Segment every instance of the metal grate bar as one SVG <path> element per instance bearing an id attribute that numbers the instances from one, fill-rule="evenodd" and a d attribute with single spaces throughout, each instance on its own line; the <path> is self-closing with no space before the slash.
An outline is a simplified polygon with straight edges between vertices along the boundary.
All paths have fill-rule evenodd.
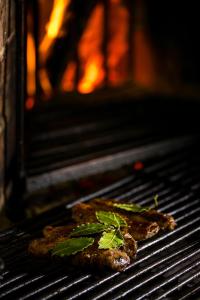
<path id="1" fill-rule="evenodd" d="M 186 292 L 184 296 L 179 296 L 179 298 L 177 299 L 182 300 L 191 299 L 191 296 L 193 300 L 195 299 L 198 300 L 195 296 L 192 296 L 196 294 L 197 296 L 197 292 L 199 295 L 200 289 L 200 282 L 198 282 L 197 285 L 189 289 L 190 290 Z"/>
<path id="2" fill-rule="evenodd" d="M 58 283 L 59 283 L 67 279 L 69 277 L 67 276 L 63 277 L 62 276 L 59 280 L 53 281 L 47 285 L 47 284 L 44 285 L 31 293 L 27 294 L 28 295 L 23 296 L 20 298 L 21 300 L 30 299 L 30 297 L 38 297 L 40 297 L 36 295 L 40 292 L 50 288 L 52 289 L 52 287 Z M 61 288 L 59 288 L 60 293 L 61 292 L 65 291 L 71 287 L 72 286 L 74 286 L 85 280 L 90 276 L 88 275 L 89 276 L 84 276 L 80 278 L 77 278 L 77 279 L 70 282 L 65 283 L 65 285 Z M 51 296 L 54 296 L 58 294 L 57 288 L 56 291 L 57 292 L 51 293 Z M 48 297 L 42 297 L 42 299 L 47 299 L 50 297 L 46 296 Z M 38 299 L 40 298 L 36 298 Z"/>
<path id="3" fill-rule="evenodd" d="M 165 266 L 163 270 L 157 273 L 146 280 L 142 280 L 142 282 L 132 288 L 129 288 L 129 290 L 125 292 L 121 293 L 121 291 L 119 296 L 115 296 L 115 299 L 119 299 L 121 297 L 127 296 L 127 295 L 132 293 L 133 291 L 142 287 L 144 289 L 143 285 L 152 281 L 158 277 L 171 269 L 172 269 L 186 260 L 190 258 L 194 255 L 200 252 L 199 251 L 198 249 L 197 251 L 189 255 L 186 255 L 184 258 L 180 259 L 173 264 L 169 264 L 171 265 L 167 267 Z M 137 300 L 142 299 L 149 296 L 150 295 L 158 289 L 163 287 L 165 285 L 174 280 L 178 277 L 182 275 L 184 273 L 188 271 L 194 266 L 196 266 L 200 264 L 197 260 L 195 263 L 186 270 L 184 270 L 181 274 L 180 269 L 177 273 L 177 274 L 172 277 L 168 280 L 165 279 L 164 282 L 158 284 L 151 290 L 148 293 L 142 294 L 142 296 L 137 297 Z M 96 297 L 95 300 L 102 298 L 100 297 Z"/>
<path id="4" fill-rule="evenodd" d="M 156 299 L 158 300 L 163 299 L 173 291 L 179 288 L 192 280 L 197 277 L 200 276 L 200 271 L 199 271 L 192 277 L 190 277 L 186 280 L 180 284 L 176 285 L 171 289 L 165 293 L 161 296 Z M 157 290 L 165 285 L 170 282 L 175 280 L 185 273 L 190 271 L 191 269 L 195 268 L 200 265 L 200 262 L 198 261 L 185 270 L 180 273 L 180 272 L 177 274 L 167 282 L 167 281 L 162 284 L 155 289 L 154 292 L 157 288 Z M 141 296 L 143 297 L 137 298 L 137 300 L 144 299 L 144 298 L 146 295 Z M 153 292 L 149 292 L 151 293 L 147 294 L 148 296 Z"/>

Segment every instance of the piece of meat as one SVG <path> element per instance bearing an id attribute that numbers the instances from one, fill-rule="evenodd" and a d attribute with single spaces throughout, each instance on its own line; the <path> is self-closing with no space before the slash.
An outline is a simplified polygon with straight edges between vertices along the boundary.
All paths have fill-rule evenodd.
<path id="1" fill-rule="evenodd" d="M 113 270 L 118 271 L 122 271 L 128 266 L 135 256 L 137 251 L 137 244 L 130 234 L 126 233 L 124 236 L 124 245 L 118 249 L 99 250 L 97 240 L 94 244 L 83 251 L 79 253 L 74 256 L 73 261 L 76 265 L 80 265 L 85 266 L 85 265 L 96 266 L 100 269 L 107 267 Z"/>
<path id="2" fill-rule="evenodd" d="M 137 241 L 148 239 L 158 233 L 159 229 L 159 227 L 157 223 L 152 221 L 150 221 L 141 216 L 133 214 L 126 214 L 126 211 L 122 212 L 117 209 L 113 206 L 113 201 L 112 204 L 112 211 L 115 211 L 125 219 L 128 225 L 128 230 L 132 237 Z M 79 223 L 82 222 L 82 223 L 93 222 L 97 222 L 97 221 L 95 213 L 98 209 L 99 210 L 111 211 L 111 206 L 105 204 L 104 200 L 98 201 L 98 202 L 94 200 L 94 202 L 92 201 L 86 204 L 85 203 L 81 203 L 76 205 L 72 208 L 72 216 L 74 220 L 75 221 Z"/>
<path id="3" fill-rule="evenodd" d="M 67 237 L 72 231 L 75 226 L 76 225 L 66 225 L 64 226 L 59 226 L 55 227 L 51 226 L 45 226 L 43 230 L 43 233 L 44 237 L 49 239 L 50 240 L 55 240 L 56 238 L 63 237 Z"/>
<path id="4" fill-rule="evenodd" d="M 176 226 L 176 223 L 174 219 L 171 215 L 162 213 L 157 211 L 157 210 L 152 209 L 146 212 L 143 212 L 142 215 L 143 217 L 150 221 L 154 221 L 158 223 L 159 227 L 163 230 L 174 230 Z"/>
<path id="5" fill-rule="evenodd" d="M 130 264 L 131 260 L 127 253 L 126 252 L 119 249 L 98 250 L 96 246 L 96 245 L 89 247 L 83 251 L 78 253 L 72 257 L 71 258 L 73 264 L 80 266 L 89 266 L 93 268 L 96 267 L 99 269 L 102 269 L 106 267 L 115 271 L 122 271 Z"/>
<path id="6" fill-rule="evenodd" d="M 28 250 L 33 255 L 40 257 L 51 257 L 51 250 L 60 242 L 64 241 L 68 238 L 74 227 L 81 224 L 98 222 L 96 215 L 96 211 L 102 210 L 107 211 L 112 211 L 118 214 L 124 218 L 129 226 L 120 229 L 124 240 L 124 245 L 119 248 L 106 250 L 98 248 L 98 241 L 102 234 L 96 234 L 94 244 L 74 255 L 67 257 L 69 262 L 77 266 L 90 266 L 100 268 L 108 267 L 116 271 L 122 271 L 132 261 L 136 254 L 137 248 L 137 244 L 136 240 L 140 241 L 151 237 L 157 233 L 160 228 L 173 230 L 176 224 L 172 216 L 158 212 L 154 209 L 139 213 L 134 213 L 122 210 L 112 205 L 117 202 L 115 200 L 95 199 L 87 203 L 79 203 L 72 208 L 72 219 L 76 222 L 71 225 L 52 227 L 54 226 L 46 226 L 43 230 L 43 238 L 37 239 L 30 242 Z"/>
<path id="7" fill-rule="evenodd" d="M 132 212 L 124 211 L 122 213 L 122 210 L 112 206 L 115 203 L 119 203 L 118 201 L 114 200 L 97 198 L 90 202 L 88 203 L 93 203 L 93 205 L 97 208 L 98 206 L 103 208 L 109 210 L 113 207 L 113 211 L 118 212 L 121 214 L 125 215 L 135 220 L 139 220 L 137 216 L 144 218 L 142 219 L 148 221 L 155 222 L 159 225 L 160 229 L 165 230 L 172 230 L 176 227 L 176 223 L 172 215 L 162 213 L 154 209 L 150 209 L 149 211 L 145 211 L 140 213 L 137 213 L 133 214 Z"/>
<path id="8" fill-rule="evenodd" d="M 97 221 L 95 214 L 95 206 L 91 205 L 92 204 L 83 203 L 79 203 L 72 207 L 72 219 L 76 222 L 80 224 L 85 223 L 92 223 Z"/>
<path id="9" fill-rule="evenodd" d="M 28 249 L 28 252 L 33 255 L 38 257 L 42 257 L 49 256 L 50 258 L 50 251 L 54 246 L 55 248 L 56 243 L 57 243 L 61 242 L 65 240 L 64 238 L 58 238 L 53 240 L 53 239 L 44 238 L 41 238 L 33 240 L 29 243 Z"/>
<path id="10" fill-rule="evenodd" d="M 95 239 L 95 243 L 89 247 L 78 253 L 74 255 L 70 256 L 70 262 L 75 265 L 82 266 L 86 266 L 97 267 L 101 269 L 108 266 L 111 270 L 120 271 L 124 270 L 126 266 L 130 264 L 131 260 L 133 259 L 136 254 L 137 248 L 137 244 L 130 234 L 126 233 L 122 236 L 124 236 L 124 245 L 118 249 L 114 249 L 102 250 L 98 249 L 98 241 L 99 237 Z M 39 257 L 43 257 L 50 256 L 50 250 L 55 247 L 57 243 L 61 242 L 67 239 L 66 232 L 69 234 L 69 226 L 61 226 L 57 227 L 47 226 L 43 231 L 46 237 L 34 240 L 30 242 L 28 252 L 35 256 Z"/>

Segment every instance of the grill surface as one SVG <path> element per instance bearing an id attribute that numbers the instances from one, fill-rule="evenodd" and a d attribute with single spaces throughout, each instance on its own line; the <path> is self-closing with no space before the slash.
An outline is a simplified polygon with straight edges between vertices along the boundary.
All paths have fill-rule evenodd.
<path id="1" fill-rule="evenodd" d="M 9 230 L 2 232 L 0 236 L 1 247 L 0 254 L 4 262 L 4 267 L 0 265 L 2 269 L 0 279 L 0 299 L 7 299 L 122 299 L 192 299 L 197 299 L 200 294 L 200 202 L 199 198 L 200 186 L 200 166 L 199 147 L 196 145 L 190 148 L 184 148 L 180 151 L 169 154 L 161 158 L 146 160 L 144 171 L 132 175 L 94 194 L 77 200 L 86 201 L 96 196 L 109 197 L 120 199 L 127 199 L 143 205 L 150 205 L 154 194 L 159 194 L 159 207 L 161 211 L 172 214 L 175 218 L 178 225 L 175 231 L 164 233 L 140 243 L 136 260 L 122 273 L 105 271 L 97 272 L 73 268 L 64 263 L 39 261 L 28 256 L 27 251 L 27 245 L 29 240 L 40 235 L 42 227 L 48 224 L 57 225 L 69 220 L 70 210 L 67 208 L 74 204 L 59 207 Z"/>

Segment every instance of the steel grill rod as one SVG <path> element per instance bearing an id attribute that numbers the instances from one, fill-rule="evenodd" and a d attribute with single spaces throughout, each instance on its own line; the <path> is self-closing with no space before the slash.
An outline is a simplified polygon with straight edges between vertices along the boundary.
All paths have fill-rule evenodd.
<path id="1" fill-rule="evenodd" d="M 137 285 L 136 285 L 132 288 L 131 289 L 130 287 L 128 291 L 120 295 L 123 296 L 124 296 L 133 291 L 144 285 L 148 282 L 152 280 L 170 270 L 179 265 L 183 262 L 199 253 L 200 253 L 200 249 L 199 249 L 188 255 L 187 252 L 185 256 L 174 263 L 169 265 L 167 268 L 165 264 L 164 266 L 162 270 L 163 271 L 158 272 L 154 275 L 153 275 L 149 278 L 148 279 L 141 282 Z M 168 283 L 168 282 L 175 279 L 177 277 L 172 277 L 168 280 L 170 281 L 165 280 L 163 284 L 164 285 L 158 284 L 157 287 L 151 290 L 151 293 L 156 290 L 156 289 L 161 287 Z M 149 293 L 147 294 L 143 294 L 141 298 L 137 298 L 138 300 L 143 298 L 144 297 L 149 295 Z M 200 264 L 197 259 L 197 262 L 195 262 L 195 266 L 196 266 Z M 177 276 L 181 275 L 180 270 L 177 275 Z M 95 300 L 101 298 L 99 297 L 97 298 L 95 298 Z M 186 271 L 190 270 L 189 269 L 185 270 Z M 121 282 L 120 285 L 122 284 Z M 117 299 L 119 298 L 114 298 Z M 190 268 L 192 268 L 191 266 Z"/>
<path id="2" fill-rule="evenodd" d="M 179 277 L 195 267 L 199 266 L 200 265 L 200 261 L 198 259 L 198 261 L 191 265 L 188 269 L 184 270 L 181 272 L 179 271 L 175 276 L 170 278 L 169 280 L 165 280 L 162 284 L 159 284 L 156 288 L 152 289 L 149 293 L 145 294 L 144 294 L 136 300 L 140 300 L 145 298 L 144 297 L 151 295 L 153 292 L 159 289 L 169 283 L 173 281 Z M 194 278 L 198 276 L 200 275 L 200 271 L 194 275 L 193 278 L 188 278 L 188 280 L 187 280 L 181 284 L 177 285 L 176 288 L 181 286 L 190 281 Z M 171 289 L 173 290 L 167 292 L 162 296 L 156 299 L 162 299 L 165 295 L 169 295 L 168 294 L 175 289 Z"/>
<path id="3" fill-rule="evenodd" d="M 188 283 L 196 278 L 200 276 L 200 271 L 197 273 L 192 277 L 189 277 L 188 279 L 177 285 L 176 285 L 171 289 L 167 292 L 165 293 L 160 297 L 156 298 L 156 300 L 165 299 L 166 296 L 170 294 L 174 291 L 178 289 L 184 285 Z M 198 290 L 200 289 L 199 287 Z M 191 298 L 191 293 L 190 296 Z M 180 300 L 180 298 L 178 299 Z M 197 292 L 197 289 L 196 290 Z"/>
<path id="4" fill-rule="evenodd" d="M 60 280 L 54 281 L 53 281 L 47 285 L 47 284 L 36 290 L 31 293 L 29 293 L 25 296 L 21 297 L 20 300 L 24 300 L 27 299 L 32 296 L 36 296 L 39 292 L 44 291 L 46 289 L 55 285 L 59 282 L 61 282 L 65 280 L 68 276 L 64 276 L 66 277 L 61 277 Z M 70 283 L 65 284 L 65 286 L 58 290 L 62 291 L 66 291 L 68 289 L 72 286 L 79 284 L 81 281 L 86 280 L 89 276 L 90 275 L 79 278 L 75 280 Z M 44 297 L 41 299 L 47 299 L 50 297 Z M 54 293 L 56 294 L 59 292 L 57 291 Z M 53 295 L 54 294 L 51 294 L 51 298 Z"/>
<path id="5" fill-rule="evenodd" d="M 44 276 L 40 275 L 42 276 L 36 276 L 38 277 L 25 281 L 22 282 L 24 283 L 19 284 L 14 287 L 13 286 L 11 290 L 10 288 L 8 289 L 7 290 L 7 291 L 2 293 L 0 296 L 1 298 L 6 296 L 9 295 L 9 294 L 14 292 L 23 287 L 23 288 L 29 284 L 33 283 L 38 280 L 42 278 Z"/>
<path id="6" fill-rule="evenodd" d="M 14 282 L 15 281 L 16 281 L 26 276 L 26 273 L 22 274 L 12 277 L 14 278 L 9 279 L 9 281 L 2 283 L 0 286 L 1 289 L 5 287 L 7 285 Z"/>
<path id="7" fill-rule="evenodd" d="M 198 294 L 196 293 L 200 291 L 200 285 L 199 282 L 197 287 L 191 289 L 188 293 L 178 299 L 181 300 L 192 299 L 190 298 L 194 295 L 192 294 Z"/>

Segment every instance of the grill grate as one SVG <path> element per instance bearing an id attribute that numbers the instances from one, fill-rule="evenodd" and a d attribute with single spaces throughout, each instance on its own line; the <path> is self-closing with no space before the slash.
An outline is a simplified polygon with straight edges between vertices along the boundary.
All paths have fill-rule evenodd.
<path id="1" fill-rule="evenodd" d="M 37 261 L 28 256 L 26 249 L 29 240 L 39 235 L 42 227 L 48 224 L 57 225 L 69 219 L 69 210 L 63 206 L 55 209 L 0 234 L 1 247 L 0 254 L 4 261 L 5 266 L 1 273 L 0 299 L 111 299 L 184 299 L 197 298 L 200 292 L 200 241 L 199 237 L 200 227 L 200 206 L 199 193 L 200 165 L 199 150 L 196 145 L 195 149 L 187 149 L 159 158 L 152 159 L 146 162 L 145 170 L 141 173 L 130 176 L 92 195 L 79 199 L 79 201 L 86 201 L 96 196 L 114 197 L 118 199 L 127 199 L 143 205 L 149 205 L 152 201 L 152 197 L 155 193 L 159 193 L 159 205 L 161 211 L 173 214 L 178 224 L 176 231 L 160 234 L 146 241 L 140 242 L 136 260 L 122 273 L 105 271 L 96 273 L 85 270 L 81 271 L 60 263 L 51 263 L 44 261 Z"/>

